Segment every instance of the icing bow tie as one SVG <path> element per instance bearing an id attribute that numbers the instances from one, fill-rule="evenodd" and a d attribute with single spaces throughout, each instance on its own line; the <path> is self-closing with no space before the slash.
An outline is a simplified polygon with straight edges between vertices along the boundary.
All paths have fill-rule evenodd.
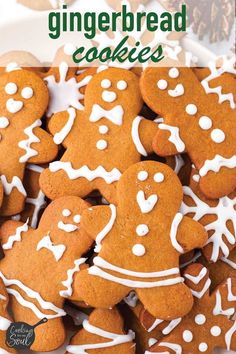
<path id="1" fill-rule="evenodd" d="M 118 105 L 111 109 L 112 110 L 107 110 L 103 109 L 100 105 L 96 104 L 94 104 L 92 110 L 89 120 L 92 122 L 96 122 L 102 118 L 106 118 L 107 119 L 111 122 L 116 125 L 122 125 L 123 119 L 124 111 L 121 105 Z"/>

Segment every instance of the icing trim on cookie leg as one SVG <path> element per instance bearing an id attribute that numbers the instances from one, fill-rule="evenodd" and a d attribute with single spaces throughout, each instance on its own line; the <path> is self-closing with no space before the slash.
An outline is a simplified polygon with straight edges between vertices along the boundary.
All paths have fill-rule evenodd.
<path id="1" fill-rule="evenodd" d="M 143 117 L 138 116 L 133 120 L 132 125 L 131 134 L 133 142 L 136 148 L 137 152 L 144 156 L 148 156 L 148 155 L 144 147 L 141 142 L 139 135 L 139 126 L 141 122 L 143 119 Z"/>
<path id="2" fill-rule="evenodd" d="M 13 177 L 11 182 L 9 183 L 5 175 L 1 175 L 0 178 L 4 189 L 4 193 L 7 195 L 10 195 L 12 192 L 13 188 L 17 188 L 17 189 L 22 195 L 26 197 L 27 195 L 27 194 L 22 182 L 18 176 L 15 176 Z"/>
<path id="3" fill-rule="evenodd" d="M 8 241 L 4 244 L 2 246 L 3 249 L 6 250 L 12 249 L 13 247 L 14 242 L 18 242 L 21 241 L 21 233 L 23 232 L 27 232 L 28 230 L 28 226 L 29 218 L 28 218 L 25 224 L 16 228 L 16 232 L 15 235 L 12 235 L 8 237 Z"/>
<path id="4" fill-rule="evenodd" d="M 64 170 L 67 174 L 68 178 L 72 180 L 83 177 L 90 181 L 91 181 L 97 178 L 102 178 L 108 184 L 110 184 L 114 182 L 119 180 L 121 176 L 121 172 L 116 168 L 114 168 L 110 171 L 106 171 L 104 167 L 103 166 L 99 166 L 95 169 L 93 170 L 89 169 L 89 167 L 85 165 L 78 169 L 74 169 L 72 166 L 71 162 L 68 162 L 57 161 L 50 163 L 49 168 L 51 172 L 56 172 L 60 170 Z"/>
<path id="5" fill-rule="evenodd" d="M 109 207 L 111 211 L 111 216 L 109 221 L 105 227 L 100 231 L 96 237 L 96 245 L 94 251 L 98 253 L 101 251 L 102 245 L 103 244 L 101 244 L 103 240 L 106 236 L 112 229 L 116 219 L 116 209 L 115 205 L 111 204 L 110 203 Z"/>
<path id="6" fill-rule="evenodd" d="M 15 297 L 16 299 L 23 307 L 27 307 L 31 309 L 36 315 L 40 319 L 45 317 L 49 319 L 60 317 L 66 315 L 66 312 L 64 310 L 57 307 L 52 303 L 48 302 L 44 300 L 43 299 L 39 293 L 31 289 L 22 283 L 20 280 L 16 279 L 8 279 L 4 276 L 2 272 L 0 272 L 0 277 L 3 281 L 6 287 L 7 292 Z M 36 306 L 32 303 L 28 301 L 25 300 L 19 292 L 14 289 L 8 288 L 12 285 L 18 286 L 22 291 L 24 291 L 27 295 L 27 297 L 37 300 L 42 309 L 48 310 L 52 311 L 56 313 L 55 315 L 46 315 L 40 312 Z"/>
<path id="7" fill-rule="evenodd" d="M 66 298 L 71 296 L 73 292 L 72 285 L 73 281 L 73 277 L 75 273 L 80 271 L 80 265 L 85 263 L 87 259 L 88 258 L 81 258 L 79 259 L 74 261 L 75 267 L 67 271 L 67 279 L 64 281 L 62 281 L 62 285 L 66 287 L 68 289 L 59 291 L 60 296 L 64 297 Z"/>
<path id="8" fill-rule="evenodd" d="M 167 139 L 172 143 L 173 143 L 176 148 L 177 152 L 181 153 L 185 151 L 185 145 L 183 141 L 180 137 L 179 133 L 179 129 L 180 128 L 176 127 L 161 123 L 161 124 L 158 125 L 158 128 L 162 130 L 166 130 L 170 132 L 170 137 Z"/>
<path id="9" fill-rule="evenodd" d="M 0 330 L 2 331 L 6 331 L 10 325 L 11 323 L 12 322 L 8 319 L 4 317 L 0 316 Z"/>
<path id="10" fill-rule="evenodd" d="M 162 342 L 158 344 L 158 346 L 162 346 L 170 349 L 176 354 L 182 354 L 182 347 L 179 345 L 174 343 Z M 145 354 L 152 354 L 156 352 L 153 352 L 145 351 Z M 159 352 L 159 354 L 170 354 L 170 352 Z"/>
<path id="11" fill-rule="evenodd" d="M 98 336 L 107 339 L 111 339 L 111 341 L 103 343 L 74 345 L 68 345 L 66 349 L 69 353 L 73 354 L 82 353 L 80 354 L 87 353 L 85 350 L 94 349 L 98 349 L 111 347 L 119 345 L 126 343 L 132 342 L 135 337 L 135 333 L 133 331 L 129 330 L 128 334 L 124 335 L 125 334 L 118 334 L 109 332 L 102 329 L 94 326 L 90 324 L 88 320 L 84 320 L 83 323 L 83 327 L 86 332 L 97 335 Z"/>
<path id="12" fill-rule="evenodd" d="M 236 155 L 234 155 L 230 158 L 226 158 L 220 155 L 216 155 L 213 159 L 209 160 L 206 160 L 203 165 L 200 169 L 199 171 L 199 175 L 202 177 L 206 176 L 209 171 L 215 172 L 215 173 L 219 172 L 222 167 L 226 167 L 232 169 L 236 167 Z"/>
<path id="13" fill-rule="evenodd" d="M 236 321 L 235 321 L 232 326 L 229 330 L 225 335 L 225 339 L 226 347 L 228 348 L 226 348 L 228 351 L 231 350 L 231 343 L 232 337 L 236 331 Z"/>
<path id="14" fill-rule="evenodd" d="M 174 248 L 180 253 L 184 253 L 184 250 L 180 244 L 178 243 L 177 238 L 178 228 L 183 218 L 183 215 L 181 213 L 177 213 L 174 218 L 172 222 L 170 233 L 170 236 L 171 242 Z"/>
<path id="15" fill-rule="evenodd" d="M 68 119 L 67 123 L 65 125 L 61 130 L 61 131 L 55 134 L 53 139 L 55 144 L 59 145 L 60 144 L 61 144 L 70 133 L 73 127 L 75 119 L 76 119 L 76 112 L 74 108 L 69 108 L 67 111 L 69 116 Z"/>
<path id="16" fill-rule="evenodd" d="M 18 146 L 22 149 L 26 151 L 25 155 L 21 156 L 19 160 L 19 162 L 24 163 L 28 161 L 31 157 L 39 155 L 37 154 L 39 153 L 35 150 L 31 148 L 31 144 L 34 143 L 39 143 L 40 141 L 40 139 L 33 133 L 33 129 L 41 126 L 42 124 L 41 120 L 39 119 L 35 121 L 35 122 L 25 129 L 24 128 L 24 132 L 28 137 L 28 139 L 20 141 L 18 144 Z"/>

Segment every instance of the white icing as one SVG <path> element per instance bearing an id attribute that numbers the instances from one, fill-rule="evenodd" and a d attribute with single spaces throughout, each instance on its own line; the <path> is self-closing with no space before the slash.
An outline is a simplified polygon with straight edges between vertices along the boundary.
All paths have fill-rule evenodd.
<path id="1" fill-rule="evenodd" d="M 8 250 L 13 248 L 13 244 L 16 242 L 20 242 L 21 240 L 21 234 L 28 231 L 28 223 L 29 219 L 28 218 L 25 224 L 20 226 L 16 228 L 16 231 L 14 235 L 9 236 L 7 241 L 6 243 L 2 245 L 2 247 L 4 250 Z"/>
<path id="2" fill-rule="evenodd" d="M 138 116 L 133 120 L 131 133 L 132 139 L 136 148 L 136 149 L 141 155 L 146 156 L 148 155 L 144 147 L 141 142 L 139 135 L 139 126 L 143 118 L 139 116 Z"/>
<path id="3" fill-rule="evenodd" d="M 8 82 L 10 83 L 6 84 L 5 88 L 5 92 L 9 95 L 14 95 L 18 90 L 18 88 L 16 84 L 12 82 Z"/>
<path id="4" fill-rule="evenodd" d="M 211 261 L 216 262 L 221 252 L 223 253 L 224 257 L 228 257 L 230 251 L 228 246 L 225 241 L 225 239 L 232 245 L 236 245 L 236 239 L 235 235 L 236 229 L 236 212 L 235 208 L 236 204 L 236 196 L 233 200 L 226 196 L 219 199 L 217 206 L 210 206 L 199 198 L 192 190 L 191 187 L 183 187 L 184 195 L 190 197 L 194 201 L 194 206 L 189 206 L 183 202 L 181 208 L 181 212 L 185 215 L 190 213 L 193 214 L 193 219 L 197 221 L 201 220 L 205 215 L 212 215 L 216 216 L 216 220 L 205 225 L 206 232 L 212 232 L 206 244 L 212 244 Z M 229 230 L 227 222 L 231 220 L 234 229 L 233 233 Z"/>
<path id="5" fill-rule="evenodd" d="M 50 235 L 51 234 L 49 234 L 45 236 L 38 242 L 36 250 L 38 251 L 44 248 L 45 248 L 51 252 L 55 258 L 57 262 L 60 260 L 64 253 L 66 249 L 66 246 L 62 244 L 56 245 L 55 246 L 51 240 Z"/>
<path id="6" fill-rule="evenodd" d="M 235 311 L 234 307 L 228 308 L 224 310 L 222 308 L 222 299 L 219 288 L 216 292 L 215 296 L 216 300 L 214 309 L 213 310 L 213 315 L 217 316 L 218 315 L 223 315 L 227 317 L 229 317 L 233 315 Z"/>
<path id="7" fill-rule="evenodd" d="M 201 116 L 203 117 L 200 117 L 199 121 L 199 125 L 201 128 L 201 129 L 205 130 L 209 130 L 212 126 L 213 124 L 211 118 L 210 118 L 206 116 Z"/>
<path id="8" fill-rule="evenodd" d="M 75 273 L 80 271 L 80 265 L 86 263 L 84 262 L 88 259 L 84 258 L 80 258 L 80 259 L 74 261 L 74 268 L 68 270 L 67 273 L 67 279 L 64 281 L 62 281 L 62 285 L 66 287 L 66 290 L 62 290 L 59 292 L 60 296 L 67 298 L 68 297 L 72 296 L 73 292 L 72 286 L 73 282 L 73 278 Z"/>
<path id="9" fill-rule="evenodd" d="M 7 64 L 6 68 L 6 72 L 10 72 L 18 70 L 22 70 L 19 65 L 15 62 L 11 62 Z"/>
<path id="10" fill-rule="evenodd" d="M 135 244 L 132 249 L 132 252 L 134 255 L 139 257 L 144 255 L 146 252 L 146 251 L 144 246 L 140 244 Z"/>
<path id="11" fill-rule="evenodd" d="M 208 346 L 205 342 L 201 342 L 203 343 L 200 343 L 198 348 L 200 352 L 206 352 L 208 348 Z"/>
<path id="12" fill-rule="evenodd" d="M 196 315 L 194 321 L 195 319 L 195 323 L 198 325 L 201 325 L 205 324 L 206 320 L 206 319 L 205 315 L 201 314 L 197 314 L 199 315 Z"/>
<path id="13" fill-rule="evenodd" d="M 227 264 L 231 267 L 236 270 L 236 263 L 229 259 L 225 257 L 222 257 L 221 260 L 222 261 Z"/>
<path id="14" fill-rule="evenodd" d="M 2 348 L 0 348 L 0 354 L 13 354 L 9 352 Z"/>
<path id="15" fill-rule="evenodd" d="M 118 80 L 117 86 L 118 90 L 122 90 L 121 91 L 126 89 L 128 85 L 126 81 L 122 80 L 120 80 L 119 82 Z"/>
<path id="16" fill-rule="evenodd" d="M 199 183 L 200 180 L 200 176 L 197 174 L 196 174 L 192 176 L 192 179 L 197 183 Z"/>
<path id="17" fill-rule="evenodd" d="M 220 129 L 214 129 L 213 131 L 212 129 L 211 135 L 211 139 L 216 143 L 222 143 L 225 139 L 225 133 Z"/>
<path id="18" fill-rule="evenodd" d="M 144 191 L 141 190 L 137 192 L 136 198 L 137 202 L 142 213 L 145 214 L 151 212 L 154 208 L 158 200 L 158 196 L 155 194 L 150 195 L 146 200 L 145 196 Z"/>
<path id="19" fill-rule="evenodd" d="M 106 79 L 103 79 L 101 82 L 101 87 L 105 89 L 106 89 L 110 88 L 112 84 L 110 80 Z"/>
<path id="20" fill-rule="evenodd" d="M 176 68 L 171 68 L 169 71 L 169 77 L 174 79 L 179 77 L 179 70 Z"/>
<path id="21" fill-rule="evenodd" d="M 136 234 L 139 236 L 144 236 L 148 234 L 149 230 L 148 225 L 144 224 L 139 224 L 136 228 Z"/>
<path id="22" fill-rule="evenodd" d="M 170 334 L 173 330 L 174 329 L 177 327 L 182 320 L 182 318 L 178 318 L 173 320 L 172 320 L 167 327 L 165 327 L 162 331 L 163 334 L 166 335 Z"/>
<path id="23" fill-rule="evenodd" d="M 179 133 L 180 131 L 178 127 L 176 127 L 161 123 L 162 124 L 159 124 L 158 128 L 162 130 L 166 130 L 170 132 L 170 136 L 168 139 L 169 141 L 175 145 L 177 151 L 180 153 L 184 152 L 185 148 L 185 145 L 181 138 Z"/>
<path id="24" fill-rule="evenodd" d="M 160 173 L 156 173 L 154 176 L 154 181 L 158 183 L 160 183 L 164 181 L 164 174 L 159 172 Z"/>
<path id="25" fill-rule="evenodd" d="M 75 77 L 72 77 L 68 80 L 66 80 L 69 68 L 66 62 L 62 62 L 59 67 L 60 78 L 58 83 L 53 75 L 49 76 L 44 79 L 47 83 L 48 89 L 49 89 L 50 99 L 47 114 L 48 117 L 55 113 L 67 110 L 70 107 L 72 107 L 79 110 L 83 110 L 84 108 L 80 101 L 84 99 L 84 95 L 80 91 L 81 88 L 87 85 L 92 78 L 92 76 L 87 76 L 79 82 L 76 81 Z"/>
<path id="26" fill-rule="evenodd" d="M 74 108 L 69 108 L 67 109 L 68 115 L 69 115 L 68 120 L 64 127 L 61 130 L 61 131 L 55 134 L 53 139 L 56 145 L 57 143 L 57 145 L 61 144 L 70 133 L 73 127 L 76 117 L 76 112 Z"/>
<path id="27" fill-rule="evenodd" d="M 184 95 L 185 89 L 184 91 L 184 86 L 181 84 L 177 84 L 175 88 L 176 89 L 170 90 L 168 90 L 168 94 L 172 97 L 178 97 Z"/>
<path id="28" fill-rule="evenodd" d="M 134 292 L 136 291 L 131 291 L 128 296 L 126 296 L 123 300 L 127 305 L 134 308 L 135 307 L 136 307 L 138 301 L 138 297 L 136 293 Z"/>
<path id="29" fill-rule="evenodd" d="M 230 158 L 226 158 L 222 156 L 217 154 L 212 160 L 207 160 L 205 161 L 203 166 L 201 167 L 199 171 L 199 175 L 202 177 L 206 175 L 210 171 L 212 171 L 216 173 L 223 167 L 226 167 L 231 169 L 236 167 L 236 155 L 234 155 Z"/>
<path id="30" fill-rule="evenodd" d="M 212 328 L 211 326 L 210 332 L 212 336 L 216 337 L 220 335 L 221 333 L 221 328 L 218 326 L 213 326 Z"/>
<path id="31" fill-rule="evenodd" d="M 79 224 L 81 219 L 81 215 L 78 214 L 73 217 L 73 221 L 78 224 Z"/>
<path id="32" fill-rule="evenodd" d="M 77 226 L 73 224 L 67 223 L 62 222 L 64 221 L 59 221 L 58 223 L 58 227 L 59 229 L 68 233 L 73 232 L 77 230 L 78 230 L 78 226 Z"/>
<path id="33" fill-rule="evenodd" d="M 74 169 L 72 166 L 71 162 L 68 162 L 56 161 L 52 163 L 50 163 L 49 168 L 51 172 L 56 172 L 60 170 L 64 170 L 69 178 L 69 179 L 73 180 L 78 178 L 83 177 L 90 181 L 91 181 L 97 178 L 101 178 L 105 180 L 107 184 L 110 184 L 114 182 L 119 180 L 121 176 L 121 172 L 116 168 L 114 168 L 110 171 L 106 171 L 104 167 L 103 166 L 99 166 L 94 170 L 89 169 L 88 166 L 85 165 L 78 169 Z"/>
<path id="34" fill-rule="evenodd" d="M 102 242 L 103 240 L 112 229 L 116 219 L 116 209 L 115 205 L 111 204 L 110 203 L 109 207 L 111 211 L 111 215 L 109 220 L 105 227 L 100 231 L 96 237 L 96 241 L 95 252 L 99 253 L 101 250 L 102 246 Z"/>
<path id="35" fill-rule="evenodd" d="M 10 123 L 8 118 L 4 117 L 0 117 L 0 129 L 3 129 L 9 126 Z"/>
<path id="36" fill-rule="evenodd" d="M 168 348 L 175 352 L 175 354 L 182 354 L 182 347 L 180 345 L 173 343 L 163 342 L 161 342 L 157 345 L 159 346 Z M 168 352 L 159 352 L 159 354 L 171 354 Z M 153 354 L 150 352 L 146 351 L 145 354 Z"/>
<path id="37" fill-rule="evenodd" d="M 127 335 L 108 332 L 100 328 L 94 326 L 90 324 L 88 320 L 84 320 L 83 323 L 83 327 L 85 331 L 90 333 L 106 339 L 110 339 L 110 341 L 101 343 L 90 344 L 72 345 L 67 346 L 66 350 L 70 353 L 72 354 L 76 354 L 81 353 L 79 354 L 89 353 L 85 350 L 94 349 L 98 349 L 111 347 L 122 344 L 132 342 L 135 337 L 135 336 L 134 332 L 130 330 Z"/>
<path id="38" fill-rule="evenodd" d="M 143 181 L 147 180 L 148 176 L 148 172 L 146 171 L 141 171 L 139 172 L 137 177 L 139 181 Z"/>
<path id="39" fill-rule="evenodd" d="M 227 280 L 228 299 L 229 302 L 234 301 L 236 301 L 236 296 L 232 294 L 232 280 L 233 279 L 229 278 Z"/>
<path id="40" fill-rule="evenodd" d="M 191 331 L 187 330 L 186 329 L 183 333 L 183 340 L 188 343 L 192 342 L 193 338 L 193 333 Z"/>
<path id="41" fill-rule="evenodd" d="M 152 325 L 147 329 L 148 333 L 152 332 L 155 328 L 157 328 L 158 325 L 163 323 L 163 320 L 159 319 L 156 318 Z"/>
<path id="42" fill-rule="evenodd" d="M 20 280 L 16 279 L 7 279 L 0 271 L 0 276 L 2 279 L 7 289 L 7 292 L 15 297 L 18 302 L 24 307 L 30 308 L 35 314 L 39 319 L 41 319 L 45 317 L 49 319 L 65 316 L 66 314 L 63 310 L 57 307 L 52 303 L 45 301 L 38 292 L 35 291 L 23 284 Z M 14 289 L 8 288 L 13 285 L 14 285 L 18 287 L 27 294 L 27 297 L 37 300 L 37 301 L 42 309 L 49 310 L 55 312 L 55 315 L 47 315 L 43 313 L 32 303 L 24 299 L 20 293 Z"/>
<path id="43" fill-rule="evenodd" d="M 16 113 L 20 111 L 23 107 L 24 105 L 22 101 L 18 101 L 13 99 L 13 98 L 7 100 L 6 105 L 7 110 L 11 113 Z"/>
<path id="44" fill-rule="evenodd" d="M 204 89 L 207 94 L 217 94 L 219 98 L 219 102 L 220 104 L 226 101 L 228 101 L 230 105 L 231 108 L 234 109 L 236 108 L 236 104 L 234 100 L 234 96 L 233 93 L 223 94 L 222 90 L 223 90 L 222 86 L 219 86 L 212 88 L 209 86 L 209 82 L 214 79 L 219 77 L 220 76 L 228 70 L 227 60 L 223 63 L 222 67 L 218 68 L 216 67 L 216 63 L 212 62 L 209 64 L 210 74 L 209 76 L 203 79 L 201 83 Z M 228 62 L 229 63 L 231 59 L 232 74 L 234 71 L 234 75 L 236 73 L 232 59 L 235 59 L 232 57 Z"/>
<path id="45" fill-rule="evenodd" d="M 2 331 L 6 331 L 9 327 L 11 323 L 11 321 L 4 317 L 0 316 L 0 330 Z"/>
<path id="46" fill-rule="evenodd" d="M 197 112 L 197 106 L 194 104 L 188 104 L 186 107 L 186 113 L 190 115 L 195 115 Z"/>
<path id="47" fill-rule="evenodd" d="M 180 244 L 178 243 L 177 238 L 178 228 L 183 218 L 183 215 L 181 213 L 177 213 L 174 218 L 172 222 L 170 233 L 170 237 L 172 245 L 179 253 L 184 253 L 184 250 Z"/>
<path id="48" fill-rule="evenodd" d="M 170 275 L 175 275 L 179 274 L 179 269 L 177 268 L 168 269 L 163 271 L 155 272 L 137 272 L 121 268 L 111 264 L 100 257 L 95 257 L 93 261 L 95 265 L 88 269 L 88 273 L 95 276 L 98 276 L 104 279 L 132 288 L 150 288 L 166 286 L 177 284 L 183 282 L 183 278 L 179 277 L 169 278 L 165 280 L 144 282 L 142 281 L 135 281 L 128 279 L 118 277 L 110 274 L 102 270 L 101 268 L 108 269 L 124 275 L 133 276 L 139 278 L 150 278 L 167 277 Z"/>
<path id="49" fill-rule="evenodd" d="M 192 282 L 196 285 L 197 284 L 199 284 L 202 279 L 206 276 L 207 272 L 207 268 L 204 267 L 204 269 L 203 267 L 197 276 L 194 276 L 190 274 L 185 274 L 185 278 L 189 279 Z"/>
<path id="50" fill-rule="evenodd" d="M 38 119 L 32 124 L 28 127 L 24 129 L 24 133 L 28 136 L 28 139 L 20 141 L 18 144 L 18 146 L 26 151 L 25 155 L 21 156 L 19 160 L 19 162 L 24 163 L 28 161 L 31 157 L 39 155 L 37 154 L 39 153 L 35 150 L 31 148 L 31 144 L 34 143 L 39 143 L 40 141 L 40 139 L 33 133 L 33 129 L 34 129 L 41 126 L 42 123 L 40 119 Z"/>
<path id="51" fill-rule="evenodd" d="M 21 92 L 21 96 L 25 99 L 29 99 L 33 97 L 34 93 L 33 89 L 30 87 L 24 87 L 22 91 Z"/>
<path id="52" fill-rule="evenodd" d="M 201 299 L 209 289 L 211 284 L 211 280 L 208 278 L 205 283 L 203 287 L 200 291 L 196 291 L 192 289 L 191 290 L 192 293 L 194 297 L 199 298 L 197 299 Z"/>
<path id="53" fill-rule="evenodd" d="M 157 339 L 153 338 L 149 338 L 148 343 L 149 348 L 155 344 L 157 343 Z"/>
<path id="54" fill-rule="evenodd" d="M 11 182 L 9 183 L 5 175 L 1 175 L 0 178 L 4 189 L 4 193 L 7 195 L 9 195 L 11 194 L 13 189 L 16 188 L 19 192 L 20 193 L 26 197 L 27 195 L 27 194 L 23 185 L 22 182 L 18 176 L 15 176 L 13 177 Z"/>
<path id="55" fill-rule="evenodd" d="M 110 103 L 114 102 L 117 98 L 117 96 L 115 92 L 111 91 L 108 91 L 106 90 L 102 92 L 102 99 L 106 102 Z"/>
<path id="56" fill-rule="evenodd" d="M 96 104 L 94 104 L 92 108 L 92 111 L 89 118 L 90 122 L 96 122 L 103 118 L 105 118 L 109 120 L 111 122 L 116 125 L 121 126 L 123 122 L 123 118 L 124 112 L 123 108 L 121 105 L 117 105 L 110 110 L 106 110 L 101 107 L 100 105 Z"/>
<path id="57" fill-rule="evenodd" d="M 231 343 L 232 337 L 236 331 L 236 321 L 233 321 L 233 325 L 232 326 L 227 332 L 225 335 L 225 340 L 226 346 L 227 348 L 225 349 L 230 350 L 231 348 Z"/>
<path id="58" fill-rule="evenodd" d="M 69 217 L 71 215 L 71 211 L 68 209 L 63 209 L 62 214 L 64 217 Z"/>
<path id="59" fill-rule="evenodd" d="M 157 82 L 157 87 L 161 90 L 165 90 L 167 88 L 168 84 L 169 83 L 165 80 L 162 79 Z"/>
<path id="60" fill-rule="evenodd" d="M 40 166 L 32 164 L 27 164 L 26 168 L 29 170 L 39 173 L 39 174 L 43 172 L 44 168 Z"/>
<path id="61" fill-rule="evenodd" d="M 44 193 L 40 190 L 38 193 L 38 196 L 35 198 L 26 198 L 26 203 L 31 204 L 34 206 L 34 210 L 32 215 L 31 218 L 31 223 L 30 223 L 32 228 L 36 228 L 36 227 L 38 223 L 38 219 L 39 213 L 42 209 L 46 207 L 46 198 Z"/>
<path id="62" fill-rule="evenodd" d="M 98 150 L 105 150 L 107 148 L 108 144 L 106 140 L 102 139 L 98 141 L 97 140 L 96 147 Z"/>
<path id="63" fill-rule="evenodd" d="M 108 126 L 104 125 L 100 125 L 102 126 L 99 126 L 99 133 L 102 134 L 106 134 L 109 130 Z"/>
<path id="64" fill-rule="evenodd" d="M 174 172 L 177 174 L 179 174 L 180 171 L 185 164 L 185 163 L 181 155 L 176 155 L 174 156 L 175 160 L 175 167 Z"/>

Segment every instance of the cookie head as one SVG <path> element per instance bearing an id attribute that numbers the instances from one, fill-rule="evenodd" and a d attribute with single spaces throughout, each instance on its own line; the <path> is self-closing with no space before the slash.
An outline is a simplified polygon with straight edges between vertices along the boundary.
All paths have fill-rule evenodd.
<path id="1" fill-rule="evenodd" d="M 21 118 L 28 125 L 43 115 L 48 105 L 48 91 L 42 79 L 35 73 L 25 70 L 21 70 L 19 69 L 2 75 L 0 79 L 0 99 L 1 115 L 11 120 L 18 122 Z"/>
<path id="2" fill-rule="evenodd" d="M 108 111 L 117 109 L 118 106 L 123 112 L 123 119 L 134 118 L 134 115 L 138 115 L 139 111 L 141 110 L 142 104 L 142 100 L 139 88 L 139 84 L 137 76 L 131 72 L 126 70 L 114 68 L 110 68 L 104 70 L 93 77 L 87 87 L 85 95 L 85 107 L 90 111 L 94 109 L 94 105 L 97 105 L 101 108 Z M 115 110 L 114 113 L 115 116 Z"/>
<path id="3" fill-rule="evenodd" d="M 128 213 L 132 212 L 132 214 L 141 215 L 152 218 L 154 214 L 163 215 L 173 217 L 179 210 L 182 198 L 182 187 L 178 178 L 171 168 L 164 164 L 151 161 L 147 161 L 138 163 L 130 167 L 122 176 L 118 184 L 118 191 L 119 205 L 122 209 L 124 208 Z"/>

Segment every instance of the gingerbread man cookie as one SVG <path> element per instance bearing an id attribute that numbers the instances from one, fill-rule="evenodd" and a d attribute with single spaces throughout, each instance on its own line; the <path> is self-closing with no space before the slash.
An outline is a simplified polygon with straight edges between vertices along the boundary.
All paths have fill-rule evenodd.
<path id="1" fill-rule="evenodd" d="M 192 69 L 184 67 L 164 67 L 162 68 L 147 68 L 144 73 L 141 79 L 141 87 L 143 98 L 152 110 L 164 117 L 165 121 L 163 124 L 159 124 L 159 129 L 153 143 L 155 152 L 162 156 L 167 156 L 185 152 L 189 154 L 191 160 L 199 171 L 200 179 L 200 187 L 202 191 L 207 197 L 212 199 L 221 197 L 229 194 L 236 188 L 236 141 L 235 137 L 236 121 L 236 110 L 229 104 L 232 96 L 210 92 L 207 93 L 195 74 Z M 180 64 L 176 61 L 176 66 Z"/>
<path id="2" fill-rule="evenodd" d="M 23 179 L 26 165 L 26 163 L 33 163 L 37 164 L 46 163 L 52 160 L 56 157 L 58 149 L 52 138 L 47 132 L 40 128 L 42 123 L 40 119 L 44 113 L 48 104 L 48 94 L 46 86 L 42 80 L 34 73 L 26 70 L 16 70 L 0 76 L 0 104 L 1 108 L 0 117 L 0 147 L 0 176 L 4 189 L 5 194 L 2 207 L 0 211 L 0 215 L 14 215 L 18 213 L 23 209 L 26 193 L 23 183 Z"/>
<path id="3" fill-rule="evenodd" d="M 125 170 L 134 163 L 140 161 L 142 155 L 146 156 L 152 152 L 152 139 L 157 130 L 156 123 L 144 119 L 138 115 L 142 105 L 141 95 L 139 89 L 139 80 L 132 72 L 121 69 L 109 68 L 95 75 L 86 88 L 85 99 L 85 111 L 76 111 L 73 107 L 62 113 L 54 114 L 48 124 L 49 130 L 54 136 L 54 141 L 58 144 L 62 143 L 66 150 L 60 161 L 53 162 L 42 174 L 40 178 L 40 184 L 43 191 L 51 200 L 63 195 L 75 195 L 84 197 L 94 190 L 99 190 L 107 200 L 114 203 L 116 198 L 116 184 Z"/>
<path id="4" fill-rule="evenodd" d="M 63 4 L 67 5 L 71 4 L 74 0 L 40 0 L 34 1 L 36 0 L 17 0 L 18 3 L 23 5 L 34 10 L 41 11 L 47 10 L 56 9 L 60 8 Z"/>
<path id="5" fill-rule="evenodd" d="M 208 261 L 215 262 L 220 258 L 229 256 L 229 252 L 236 246 L 236 191 L 232 192 L 230 195 L 214 200 L 209 200 L 201 191 L 198 184 L 200 177 L 195 169 L 193 169 L 190 181 L 190 186 L 183 186 L 184 194 L 184 200 L 181 207 L 181 212 L 185 215 L 192 216 L 194 220 L 199 221 L 205 228 L 208 233 L 208 239 L 207 244 L 203 249 L 203 253 Z"/>
<path id="6" fill-rule="evenodd" d="M 144 354 L 159 353 L 171 353 L 169 352 L 186 354 L 191 353 L 205 353 L 212 354 L 216 347 L 228 350 L 236 350 L 236 323 L 232 318 L 235 312 L 236 296 L 236 283 L 234 278 L 228 278 L 210 295 L 209 291 L 210 281 L 206 268 L 199 264 L 194 264 L 187 269 L 185 273 L 186 282 L 191 289 L 195 298 L 193 307 L 190 313 L 185 316 L 171 333 L 163 338 L 148 351 Z"/>
<path id="7" fill-rule="evenodd" d="M 136 335 L 130 329 L 126 335 L 123 329 L 124 324 L 120 314 L 116 308 L 108 310 L 102 309 L 95 309 L 89 317 L 83 321 L 83 329 L 78 332 L 71 340 L 69 345 L 67 347 L 67 353 L 76 354 L 76 353 L 101 354 L 135 354 L 135 344 L 133 341 Z"/>
<path id="8" fill-rule="evenodd" d="M 188 313 L 192 306 L 192 297 L 190 291 L 183 282 L 179 269 L 179 256 L 193 249 L 203 247 L 207 239 L 207 235 L 202 225 L 191 219 L 182 215 L 179 211 L 182 197 L 182 187 L 174 171 L 169 167 L 161 163 L 147 161 L 132 165 L 123 175 L 117 185 L 117 208 L 112 204 L 108 206 L 96 206 L 82 213 L 82 225 L 95 240 L 97 244 L 95 250 L 99 255 L 93 259 L 93 265 L 87 270 L 80 272 L 75 283 L 78 292 L 85 302 L 95 307 L 110 308 L 123 299 L 131 290 L 135 290 L 140 300 L 146 309 L 156 317 L 163 319 L 174 319 Z"/>
<path id="9" fill-rule="evenodd" d="M 0 228 L 2 247 L 6 256 L 0 261 L 0 276 L 4 282 L 11 299 L 12 309 L 15 321 L 22 321 L 33 325 L 40 319 L 47 318 L 48 322 L 35 330 L 36 338 L 31 350 L 40 351 L 49 351 L 57 348 L 65 341 L 65 332 L 61 317 L 65 315 L 63 308 L 65 298 L 80 300 L 73 291 L 73 281 L 75 274 L 79 271 L 86 259 L 81 257 L 91 246 L 93 241 L 80 227 L 80 213 L 90 205 L 77 197 L 64 197 L 51 203 L 44 212 L 39 224 L 38 229 L 34 230 L 27 225 L 16 221 L 8 221 Z"/>

